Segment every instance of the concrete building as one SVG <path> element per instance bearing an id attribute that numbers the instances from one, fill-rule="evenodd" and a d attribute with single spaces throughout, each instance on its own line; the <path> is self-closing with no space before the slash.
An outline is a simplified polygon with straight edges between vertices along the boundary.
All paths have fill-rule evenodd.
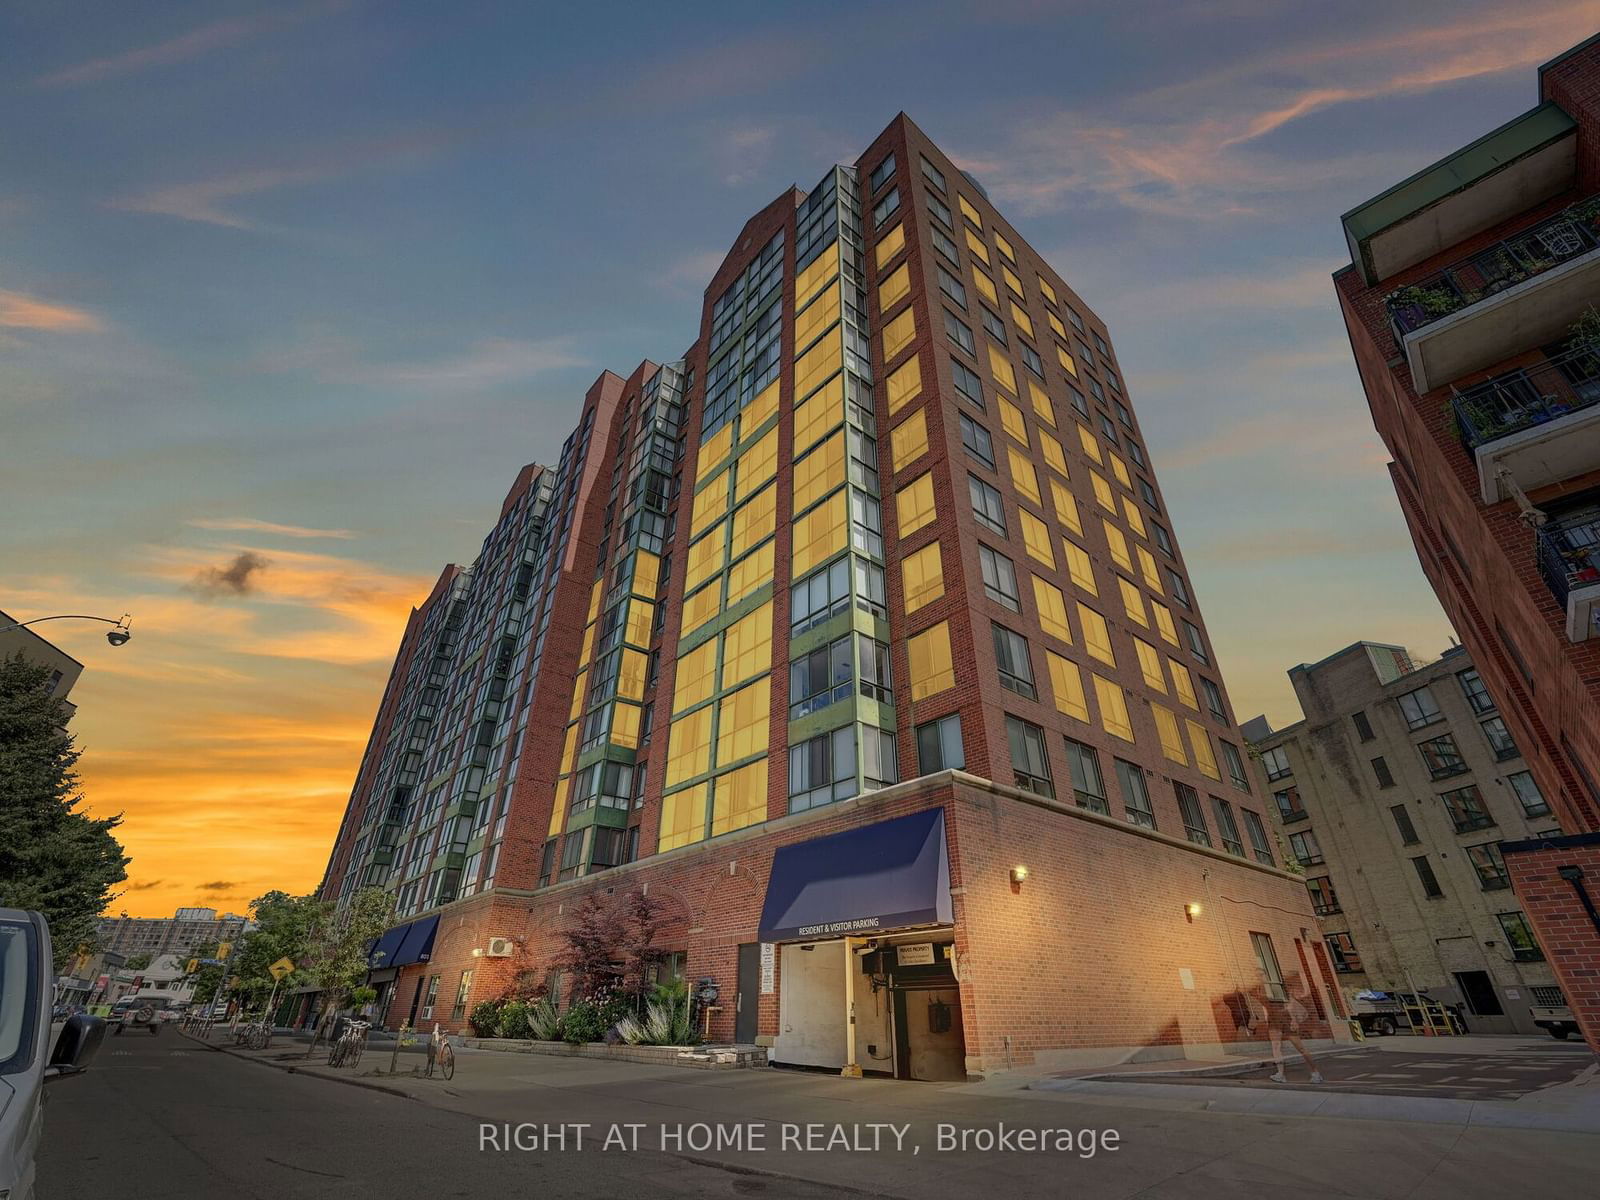
<path id="1" fill-rule="evenodd" d="M 211 908 L 187 907 L 178 909 L 172 918 L 140 918 L 125 916 L 102 918 L 98 923 L 99 949 L 118 953 L 126 958 L 139 954 L 148 954 L 153 958 L 165 954 L 185 956 L 194 948 L 235 940 L 253 924 L 245 917 L 228 914 L 220 916 Z"/>
<path id="2" fill-rule="evenodd" d="M 1592 1045 L 1600 1050 L 1600 931 L 1592 890 L 1600 887 L 1600 312 L 1600 40 L 1597 36 L 1539 68 L 1537 105 L 1343 216 L 1353 261 L 1334 280 L 1374 422 L 1394 459 L 1389 471 L 1425 571 L 1558 817 L 1566 839 L 1503 847 L 1515 886 Z"/>
<path id="3" fill-rule="evenodd" d="M 902 114 L 853 163 L 830 168 L 810 190 L 786 189 L 745 224 L 706 290 L 697 339 L 675 358 L 595 381 L 555 467 L 524 469 L 473 566 L 448 568 L 408 625 L 323 886 L 340 897 L 365 882 L 393 890 L 403 919 L 373 950 L 387 1020 L 461 1027 L 476 1001 L 497 995 L 517 976 L 550 979 L 575 906 L 591 895 L 613 905 L 643 894 L 662 910 L 657 944 L 690 979 L 716 984 L 712 1037 L 768 1044 L 779 1062 L 945 1079 L 1034 1063 L 1125 1060 L 1247 1040 L 1239 1019 L 1250 989 L 1305 995 L 1325 1037 L 1338 994 L 1301 882 L 1278 866 L 1217 662 L 1106 326 L 965 175 Z"/>
<path id="4" fill-rule="evenodd" d="M 12 658 L 20 653 L 27 661 L 50 669 L 52 693 L 68 703 L 69 712 L 76 708 L 67 697 L 84 669 L 81 663 L 30 628 L 7 628 L 17 624 L 21 619 L 0 610 L 0 659 Z"/>
<path id="5" fill-rule="evenodd" d="M 1528 1007 L 1560 1004 L 1560 988 L 1513 892 L 1500 844 L 1561 835 L 1555 817 L 1466 651 L 1456 646 L 1433 663 L 1416 664 L 1404 647 L 1360 641 L 1316 663 L 1289 670 L 1305 719 L 1273 732 L 1260 717 L 1244 726 L 1260 763 L 1286 854 L 1304 871 L 1306 887 L 1346 999 L 1361 991 L 1425 991 L 1435 999 L 1462 1005 L 1472 1032 L 1536 1033 Z"/>

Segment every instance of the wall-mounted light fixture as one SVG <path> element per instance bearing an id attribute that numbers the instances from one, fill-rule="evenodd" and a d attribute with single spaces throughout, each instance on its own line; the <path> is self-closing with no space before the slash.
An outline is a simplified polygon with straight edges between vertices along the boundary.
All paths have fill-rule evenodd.
<path id="1" fill-rule="evenodd" d="M 1192 923 L 1197 916 L 1201 914 L 1202 910 L 1202 906 L 1197 902 L 1187 902 L 1184 907 L 1184 911 L 1187 922 Z"/>
<path id="2" fill-rule="evenodd" d="M 1019 885 L 1028 878 L 1029 872 L 1027 866 L 1018 864 L 1010 869 L 1010 880 L 1013 885 Z"/>

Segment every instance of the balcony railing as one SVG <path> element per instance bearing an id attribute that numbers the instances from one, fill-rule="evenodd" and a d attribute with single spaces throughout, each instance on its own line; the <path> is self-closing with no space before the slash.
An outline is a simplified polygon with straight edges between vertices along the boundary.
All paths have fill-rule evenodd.
<path id="1" fill-rule="evenodd" d="M 1536 549 L 1539 568 L 1560 607 L 1566 610 L 1570 594 L 1574 589 L 1600 583 L 1600 505 L 1592 505 L 1564 517 L 1553 518 L 1536 531 Z"/>
<path id="2" fill-rule="evenodd" d="M 1451 402 L 1461 439 L 1469 450 L 1476 450 L 1481 445 L 1600 404 L 1600 352 L 1584 345 L 1533 365 L 1517 369 L 1465 389 L 1452 388 Z"/>
<path id="3" fill-rule="evenodd" d="M 1511 237 L 1494 244 L 1461 261 L 1391 294 L 1386 301 L 1397 343 L 1403 344 L 1406 335 L 1600 247 L 1600 195 L 1580 202 Z"/>

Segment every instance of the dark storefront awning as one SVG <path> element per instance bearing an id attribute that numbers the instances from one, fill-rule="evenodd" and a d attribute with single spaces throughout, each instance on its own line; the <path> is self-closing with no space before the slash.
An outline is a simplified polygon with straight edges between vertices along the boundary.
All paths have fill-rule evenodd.
<path id="1" fill-rule="evenodd" d="M 910 926 L 948 924 L 953 920 L 943 809 L 932 809 L 783 847 L 775 853 L 760 923 L 759 939 L 764 942 L 819 940 L 872 933 Z"/>
<path id="2" fill-rule="evenodd" d="M 435 914 L 388 930 L 377 941 L 368 956 L 369 970 L 374 971 L 429 961 L 435 941 L 439 917 Z"/>
<path id="3" fill-rule="evenodd" d="M 377 969 L 392 965 L 394 955 L 410 926 L 406 924 L 389 929 L 378 939 L 368 956 L 369 969 Z"/>

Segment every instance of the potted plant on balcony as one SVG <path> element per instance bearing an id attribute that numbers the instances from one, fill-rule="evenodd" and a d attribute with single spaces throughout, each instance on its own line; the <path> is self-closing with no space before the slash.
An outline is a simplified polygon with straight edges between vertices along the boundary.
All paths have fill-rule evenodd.
<path id="1" fill-rule="evenodd" d="M 1569 579 L 1577 583 L 1587 584 L 1600 581 L 1600 567 L 1595 564 L 1595 549 L 1591 547 L 1569 547 L 1561 551 L 1561 555 L 1568 564 L 1567 571 Z"/>
<path id="2" fill-rule="evenodd" d="M 1576 354 L 1600 355 L 1600 310 L 1591 305 L 1569 328 L 1568 348 Z"/>
<path id="3" fill-rule="evenodd" d="M 1442 287 L 1425 287 L 1418 285 L 1409 285 L 1391 293 L 1387 300 L 1388 306 L 1403 328 L 1411 329 L 1453 312 L 1460 306 L 1460 302 L 1454 294 Z"/>

